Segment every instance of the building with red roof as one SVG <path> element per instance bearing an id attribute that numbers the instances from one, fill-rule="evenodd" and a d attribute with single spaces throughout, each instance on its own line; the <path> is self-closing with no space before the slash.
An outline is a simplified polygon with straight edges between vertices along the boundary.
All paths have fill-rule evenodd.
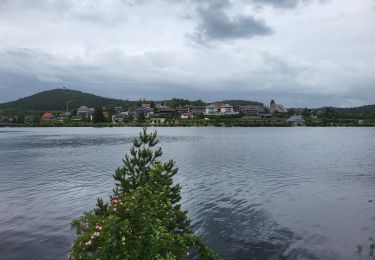
<path id="1" fill-rule="evenodd" d="M 45 112 L 41 117 L 41 120 L 48 121 L 53 120 L 55 117 L 53 113 L 49 112 Z"/>

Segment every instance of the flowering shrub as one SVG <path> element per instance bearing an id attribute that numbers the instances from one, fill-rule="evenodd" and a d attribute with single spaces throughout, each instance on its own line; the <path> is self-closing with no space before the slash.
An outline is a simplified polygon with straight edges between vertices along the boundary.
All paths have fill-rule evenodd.
<path id="1" fill-rule="evenodd" d="M 91 211 L 85 213 L 79 218 L 72 222 L 72 226 L 76 231 L 77 237 L 72 246 L 71 258 L 78 259 L 186 259 L 188 250 L 192 247 L 196 248 L 202 259 L 218 259 L 218 257 L 212 250 L 205 246 L 199 238 L 191 232 L 186 211 L 182 211 L 180 203 L 180 185 L 173 185 L 173 177 L 178 171 L 173 161 L 163 163 L 157 159 L 162 156 L 162 150 L 153 148 L 158 142 L 156 132 L 148 134 L 145 128 L 138 138 L 134 139 L 130 154 L 125 156 L 123 167 L 117 169 L 114 175 L 116 186 L 108 204 L 99 198 L 96 208 Z"/>

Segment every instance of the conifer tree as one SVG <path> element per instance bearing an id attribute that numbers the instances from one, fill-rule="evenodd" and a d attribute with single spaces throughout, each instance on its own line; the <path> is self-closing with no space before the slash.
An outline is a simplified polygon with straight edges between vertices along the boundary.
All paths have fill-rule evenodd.
<path id="1" fill-rule="evenodd" d="M 162 154 L 161 148 L 156 148 L 158 141 L 156 132 L 148 134 L 145 127 L 138 137 L 133 140 L 133 145 L 130 150 L 130 155 L 126 155 L 123 161 L 124 165 L 116 170 L 114 175 L 115 187 L 109 203 L 105 203 L 102 199 L 98 199 L 97 206 L 94 210 L 87 212 L 81 217 L 72 222 L 72 226 L 76 231 L 77 237 L 73 245 L 71 258 L 78 259 L 187 259 L 188 248 L 195 247 L 199 253 L 202 259 L 218 259 L 217 255 L 202 242 L 189 228 L 190 223 L 187 217 L 187 212 L 182 210 L 179 203 L 181 198 L 180 194 L 181 186 L 173 184 L 173 177 L 178 171 L 173 160 L 166 162 L 159 161 Z"/>

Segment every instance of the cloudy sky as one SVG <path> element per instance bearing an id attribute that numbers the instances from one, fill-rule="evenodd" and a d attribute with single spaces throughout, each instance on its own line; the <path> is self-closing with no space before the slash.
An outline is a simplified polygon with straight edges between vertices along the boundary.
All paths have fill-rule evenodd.
<path id="1" fill-rule="evenodd" d="M 5 102 L 45 90 L 65 86 L 69 88 L 106 96 L 127 99 L 149 98 L 156 99 L 179 97 L 212 101 L 223 99 L 250 99 L 268 103 L 271 98 L 287 106 L 314 107 L 326 105 L 351 106 L 375 103 L 375 0 L 100 0 L 0 0 L 0 102 Z"/>

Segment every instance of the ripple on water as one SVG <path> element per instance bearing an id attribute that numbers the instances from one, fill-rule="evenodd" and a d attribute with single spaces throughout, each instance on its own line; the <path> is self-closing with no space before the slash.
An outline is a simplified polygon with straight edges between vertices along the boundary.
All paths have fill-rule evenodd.
<path id="1" fill-rule="evenodd" d="M 160 128 L 160 133 L 165 159 L 175 159 L 180 170 L 175 180 L 182 184 L 183 207 L 189 211 L 193 229 L 225 259 L 278 259 L 282 256 L 287 259 L 368 259 L 373 241 L 369 239 L 375 236 L 375 208 L 369 200 L 374 200 L 375 174 L 375 160 L 370 160 L 375 152 L 375 131 L 371 129 L 271 128 L 229 128 Z M 107 198 L 113 187 L 112 175 L 115 169 L 122 164 L 122 159 L 131 144 L 132 138 L 141 129 L 131 128 L 105 129 L 74 129 L 25 129 L 21 132 L 0 130 L 0 259 L 66 259 L 73 236 L 70 226 L 71 220 L 93 207 L 97 197 Z"/>

